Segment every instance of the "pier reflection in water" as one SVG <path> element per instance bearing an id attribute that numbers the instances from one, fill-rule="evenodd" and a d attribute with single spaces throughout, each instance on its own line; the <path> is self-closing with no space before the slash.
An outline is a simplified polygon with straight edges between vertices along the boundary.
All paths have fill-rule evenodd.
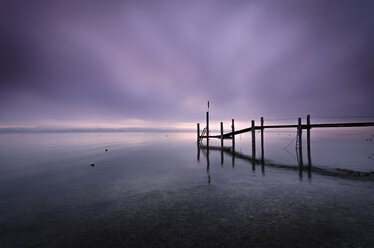
<path id="1" fill-rule="evenodd" d="M 201 144 L 197 144 L 198 161 L 200 161 L 200 151 L 203 153 L 206 160 L 206 170 L 209 176 L 209 184 L 211 180 L 209 171 L 210 167 L 210 153 L 211 151 L 220 153 L 221 161 L 221 168 L 224 163 L 224 159 L 225 155 L 232 158 L 232 168 L 236 167 L 235 166 L 235 160 L 238 159 L 248 162 L 249 165 L 251 165 L 253 171 L 255 171 L 257 166 L 261 166 L 262 175 L 265 175 L 265 167 L 270 167 L 290 170 L 294 171 L 298 171 L 299 178 L 302 179 L 306 172 L 308 179 L 312 179 L 312 173 L 328 176 L 344 178 L 364 178 L 374 173 L 372 172 L 364 172 L 345 169 L 335 168 L 327 168 L 320 166 L 312 166 L 310 152 L 308 155 L 308 163 L 304 165 L 302 158 L 298 152 L 296 152 L 296 157 L 299 165 L 291 165 L 279 163 L 270 160 L 266 160 L 262 155 L 261 159 L 257 159 L 252 152 L 252 156 L 246 154 L 235 150 L 235 144 L 231 147 L 225 146 L 209 146 Z"/>

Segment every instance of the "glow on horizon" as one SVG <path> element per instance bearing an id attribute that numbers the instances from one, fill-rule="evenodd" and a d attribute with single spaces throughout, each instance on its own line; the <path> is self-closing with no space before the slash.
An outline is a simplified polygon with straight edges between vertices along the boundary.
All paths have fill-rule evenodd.
<path id="1" fill-rule="evenodd" d="M 109 129 L 134 128 L 165 129 L 174 129 L 187 130 L 191 129 L 196 128 L 196 123 L 188 122 L 169 122 L 171 123 L 163 122 L 158 122 L 136 119 L 126 120 L 113 122 L 99 121 L 65 121 L 47 120 L 35 122 L 27 122 L 19 124 L 20 123 L 14 124 L 0 125 L 0 128 L 45 128 L 68 129 L 74 128 L 79 129 L 98 129 L 102 128 Z"/>

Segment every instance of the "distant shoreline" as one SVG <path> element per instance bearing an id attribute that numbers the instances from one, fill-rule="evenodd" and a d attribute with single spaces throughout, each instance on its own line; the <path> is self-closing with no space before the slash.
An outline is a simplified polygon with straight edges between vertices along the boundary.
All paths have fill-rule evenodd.
<path id="1" fill-rule="evenodd" d="M 93 128 L 89 129 L 79 128 L 64 129 L 50 128 L 0 128 L 0 134 L 6 134 L 29 133 L 196 133 L 196 130 L 190 129 L 175 129 L 141 128 L 120 128 L 116 129 L 108 128 Z M 313 130 L 313 133 L 342 133 L 342 130 L 331 129 L 333 130 Z M 268 133 L 294 133 L 293 131 L 287 130 L 280 130 L 275 130 L 277 131 L 271 130 L 265 131 Z M 367 132 L 367 128 L 371 130 L 374 127 L 366 127 L 365 129 L 361 128 L 360 132 Z M 219 130 L 211 130 L 212 134 L 213 133 L 219 134 Z M 350 130 L 350 132 L 357 132 L 357 130 Z M 344 133 L 348 132 L 344 129 Z M 373 134 L 370 135 L 374 137 Z"/>
<path id="2" fill-rule="evenodd" d="M 160 128 L 69 128 L 65 129 L 61 128 L 62 129 L 54 128 L 0 128 L 0 133 L 96 133 L 100 132 L 107 133 L 115 132 L 117 133 L 122 132 L 131 133 L 140 132 L 159 133 L 182 132 L 196 132 L 196 130 L 190 129 L 170 129 L 164 128 L 166 129 Z"/>

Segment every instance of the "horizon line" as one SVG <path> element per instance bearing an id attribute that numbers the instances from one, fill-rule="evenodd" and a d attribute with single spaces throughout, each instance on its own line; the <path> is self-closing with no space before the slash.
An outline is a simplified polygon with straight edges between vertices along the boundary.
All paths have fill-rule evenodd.
<path id="1" fill-rule="evenodd" d="M 183 128 L 161 128 L 139 127 L 113 128 L 66 128 L 44 127 L 0 127 L 0 133 L 49 133 L 47 132 L 54 133 L 60 133 L 89 132 L 156 132 L 196 132 L 196 130 L 188 128 L 189 129 Z"/>

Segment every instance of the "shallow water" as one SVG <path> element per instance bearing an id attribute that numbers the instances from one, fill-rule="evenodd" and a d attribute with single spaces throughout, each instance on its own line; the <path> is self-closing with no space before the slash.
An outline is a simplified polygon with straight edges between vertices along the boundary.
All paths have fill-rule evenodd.
<path id="1" fill-rule="evenodd" d="M 265 247 L 374 247 L 374 214 L 373 175 L 366 175 L 347 173 L 336 168 L 367 172 L 373 171 L 374 161 L 369 157 L 374 151 L 371 130 L 348 133 L 330 132 L 312 132 L 312 168 L 308 174 L 306 154 L 304 158 L 305 168 L 299 169 L 293 140 L 295 133 L 271 132 L 265 134 L 265 166 L 258 163 L 253 166 L 245 156 L 251 155 L 250 136 L 237 137 L 235 154 L 225 151 L 222 159 L 220 150 L 197 149 L 194 133 L 48 133 L 0 134 L 0 247 L 137 247 L 141 246 L 164 247 Z M 211 140 L 211 147 L 219 145 L 219 141 Z M 232 141 L 225 141 L 225 146 L 230 147 Z M 260 154 L 258 140 L 256 154 Z"/>

